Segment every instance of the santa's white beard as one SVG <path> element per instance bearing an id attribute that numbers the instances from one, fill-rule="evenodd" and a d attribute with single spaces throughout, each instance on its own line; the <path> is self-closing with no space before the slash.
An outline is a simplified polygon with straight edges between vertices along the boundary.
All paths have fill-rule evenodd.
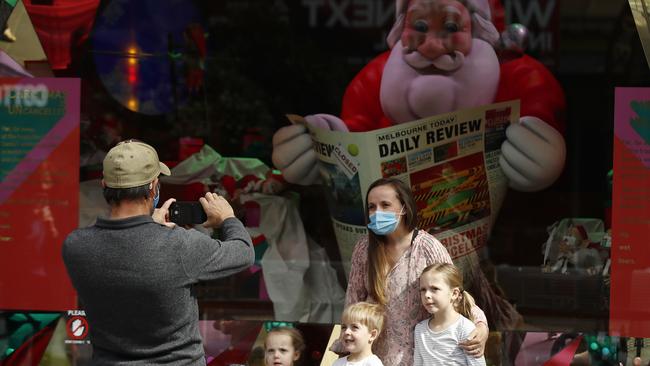
<path id="1" fill-rule="evenodd" d="M 395 44 L 383 71 L 380 93 L 380 100 L 382 108 L 387 117 L 395 123 L 403 123 L 464 108 L 493 103 L 499 81 L 499 61 L 491 45 L 481 39 L 473 39 L 471 53 L 465 56 L 462 66 L 456 71 L 444 74 L 425 74 L 412 67 L 404 60 L 405 50 L 400 41 Z"/>

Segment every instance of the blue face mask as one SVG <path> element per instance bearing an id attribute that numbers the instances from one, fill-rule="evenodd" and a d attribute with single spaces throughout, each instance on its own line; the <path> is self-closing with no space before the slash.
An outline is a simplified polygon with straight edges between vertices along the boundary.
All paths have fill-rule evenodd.
<path id="1" fill-rule="evenodd" d="M 366 226 L 371 230 L 378 235 L 386 235 L 391 233 L 395 231 L 397 227 L 400 220 L 401 213 L 399 214 L 389 211 L 383 211 L 377 210 L 374 214 L 370 216 L 370 223 Z"/>
<path id="2" fill-rule="evenodd" d="M 157 206 L 159 202 L 160 196 L 160 184 L 157 185 L 156 193 L 153 199 L 153 208 L 155 209 Z"/>

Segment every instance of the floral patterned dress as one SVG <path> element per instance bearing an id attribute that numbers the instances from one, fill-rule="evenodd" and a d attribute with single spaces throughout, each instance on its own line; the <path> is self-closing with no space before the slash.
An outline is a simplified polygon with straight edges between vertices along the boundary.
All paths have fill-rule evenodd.
<path id="1" fill-rule="evenodd" d="M 441 243 L 431 235 L 422 230 L 418 230 L 410 246 L 390 271 L 387 280 L 387 290 L 386 319 L 383 330 L 373 346 L 374 353 L 379 356 L 385 366 L 409 366 L 413 365 L 414 333 L 415 325 L 430 316 L 421 304 L 419 289 L 419 277 L 424 268 L 433 263 L 452 263 L 451 257 Z M 356 245 L 352 255 L 351 268 L 346 296 L 346 306 L 361 301 L 376 302 L 369 294 L 367 277 L 368 247 L 368 239 L 365 235 Z M 486 317 L 482 310 L 475 305 L 471 313 L 477 321 L 487 323 Z"/>

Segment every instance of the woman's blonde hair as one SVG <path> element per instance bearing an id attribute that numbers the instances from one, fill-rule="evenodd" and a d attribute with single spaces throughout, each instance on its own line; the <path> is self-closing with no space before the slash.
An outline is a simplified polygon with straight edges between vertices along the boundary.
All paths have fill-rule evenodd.
<path id="1" fill-rule="evenodd" d="M 366 326 L 370 332 L 376 328 L 378 336 L 383 329 L 384 319 L 384 311 L 381 305 L 365 302 L 359 302 L 348 306 L 344 310 L 342 316 L 342 323 L 353 323 L 357 322 Z"/>
<path id="2" fill-rule="evenodd" d="M 373 299 L 383 306 L 387 305 L 386 290 L 386 279 L 389 270 L 389 266 L 387 256 L 385 249 L 385 237 L 374 233 L 368 229 L 368 270 L 369 292 Z M 398 199 L 404 208 L 404 215 L 401 220 L 406 226 L 409 232 L 415 229 L 417 222 L 417 208 L 410 188 L 401 180 L 394 178 L 382 178 L 372 183 L 369 187 L 366 194 L 366 203 L 367 205 L 369 192 L 375 188 L 380 186 L 387 185 L 391 186 L 395 191 Z M 366 205 L 366 219 L 370 216 Z"/>
<path id="3" fill-rule="evenodd" d="M 463 289 L 463 279 L 462 274 L 458 268 L 454 265 L 449 263 L 436 263 L 426 267 L 422 272 L 420 276 L 428 272 L 432 271 L 439 274 L 442 274 L 445 281 L 451 289 L 458 288 L 460 293 L 460 296 L 454 304 L 454 307 L 457 312 L 474 322 L 475 320 L 472 314 L 472 309 L 475 304 L 475 300 L 468 292 Z"/>

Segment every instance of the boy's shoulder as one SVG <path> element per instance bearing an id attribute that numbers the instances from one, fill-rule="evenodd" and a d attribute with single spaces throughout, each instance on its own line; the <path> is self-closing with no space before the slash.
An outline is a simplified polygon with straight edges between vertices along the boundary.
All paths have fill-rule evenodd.
<path id="1" fill-rule="evenodd" d="M 364 360 L 365 361 L 363 366 L 383 366 L 383 364 L 379 357 L 373 354 L 374 355 L 372 355 Z"/>
<path id="2" fill-rule="evenodd" d="M 331 366 L 344 366 L 348 365 L 361 366 L 383 366 L 383 364 L 379 357 L 373 354 L 364 359 L 356 362 L 349 361 L 348 356 L 337 359 Z"/>

